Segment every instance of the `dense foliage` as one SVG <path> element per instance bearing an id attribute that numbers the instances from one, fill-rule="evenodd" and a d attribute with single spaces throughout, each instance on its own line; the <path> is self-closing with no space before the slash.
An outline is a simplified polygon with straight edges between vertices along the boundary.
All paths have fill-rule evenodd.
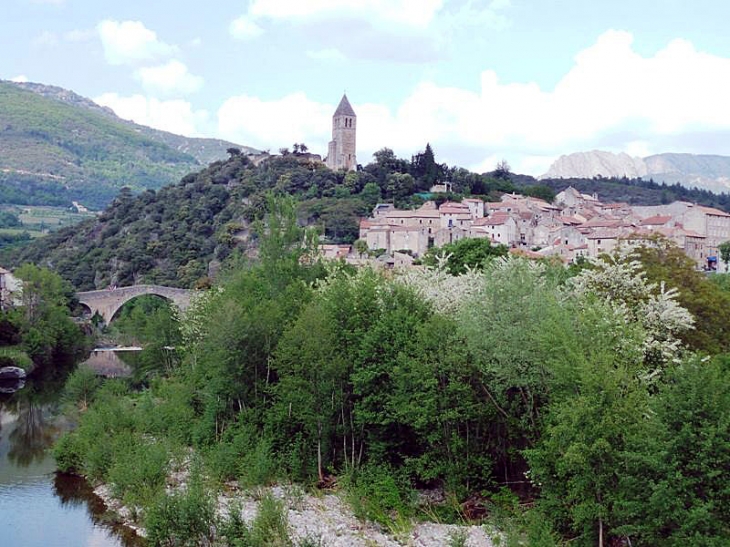
<path id="1" fill-rule="evenodd" d="M 29 357 L 35 365 L 48 366 L 54 363 L 59 364 L 78 358 L 84 351 L 86 343 L 85 335 L 71 317 L 74 300 L 74 292 L 71 286 L 54 272 L 27 263 L 16 270 L 15 274 L 22 282 L 21 294 L 7 295 L 0 316 L 0 346 L 3 355 L 8 356 L 10 362 L 3 362 L 1 366 L 16 364 L 27 369 L 30 365 Z"/>
<path id="2" fill-rule="evenodd" d="M 131 392 L 121 383 L 108 383 L 83 397 L 92 401 L 77 430 L 63 439 L 56 450 L 60 465 L 112 483 L 118 495 L 145 509 L 157 545 L 193 526 L 196 537 L 210 530 L 195 519 L 213 520 L 205 501 L 217 482 L 232 479 L 247 487 L 287 480 L 328 485 L 332 474 L 350 491 L 352 503 L 361 515 L 391 526 L 394 514 L 414 515 L 413 489 L 438 486 L 459 502 L 479 495 L 490 511 L 505 505 L 507 487 L 537 501 L 523 543 L 555 545 L 550 526 L 573 545 L 601 545 L 631 541 L 631 545 L 722 545 L 730 541 L 727 488 L 719 478 L 730 465 L 730 401 L 728 356 L 699 357 L 682 342 L 687 333 L 709 329 L 678 303 L 678 294 L 653 281 L 652 259 L 661 249 L 645 248 L 640 261 L 625 255 L 606 258 L 570 278 L 561 265 L 490 256 L 482 266 L 455 277 L 439 268 L 394 275 L 317 263 L 310 251 L 311 240 L 297 227 L 294 203 L 268 202 L 267 223 L 255 227 L 261 242 L 260 261 L 231 260 L 216 287 L 201 293 L 179 323 L 182 352 L 172 368 L 161 368 L 142 392 Z M 193 450 L 197 476 L 206 477 L 200 496 L 163 495 L 166 474 L 189 459 Z M 244 536 L 253 532 L 241 523 L 227 523 Z M 437 507 L 444 519 L 456 516 Z"/>
<path id="3" fill-rule="evenodd" d="M 453 180 L 455 200 L 463 194 L 513 189 L 509 182 L 435 164 L 416 158 L 411 162 L 397 159 L 392 151 L 385 149 L 375 154 L 375 161 L 358 172 L 334 172 L 302 153 L 273 157 L 255 167 L 238 149 L 230 149 L 230 158 L 197 173 L 187 175 L 177 184 L 156 191 L 148 190 L 136 196 L 128 189 L 123 189 L 110 205 L 98 218 L 54 233 L 20 251 L 5 255 L 7 265 L 31 262 L 51 267 L 80 290 L 129 285 L 142 282 L 187 287 L 208 283 L 205 279 L 215 273 L 220 262 L 237 249 L 247 252 L 257 244 L 251 225 L 263 215 L 268 192 L 296 197 L 299 223 L 316 227 L 332 242 L 354 242 L 359 234 L 359 219 L 370 214 L 373 206 L 381 200 L 393 201 L 405 207 L 423 204 L 424 197 L 417 194 L 430 188 L 430 171 L 437 167 Z"/>

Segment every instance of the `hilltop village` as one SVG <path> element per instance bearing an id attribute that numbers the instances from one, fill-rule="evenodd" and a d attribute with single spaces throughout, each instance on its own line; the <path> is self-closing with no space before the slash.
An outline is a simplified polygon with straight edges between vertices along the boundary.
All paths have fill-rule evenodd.
<path id="1" fill-rule="evenodd" d="M 588 195 L 570 187 L 558 193 L 553 203 L 537 198 L 505 193 L 498 202 L 487 202 L 477 198 L 465 198 L 461 202 L 437 200 L 439 194 L 447 196 L 451 185 L 446 182 L 432 186 L 429 193 L 431 199 L 415 210 L 402 210 L 389 203 L 376 204 L 369 218 L 360 219 L 359 237 L 371 253 L 383 257 L 391 263 L 409 264 L 426 253 L 429 248 L 442 246 L 467 238 L 486 238 L 493 244 L 505 245 L 512 251 L 536 258 L 557 257 L 567 263 L 613 251 L 621 243 L 630 244 L 658 234 L 672 241 L 696 263 L 698 269 L 713 271 L 718 269 L 721 258 L 717 246 L 730 239 L 730 215 L 718 209 L 680 201 L 665 205 L 649 206 L 632 206 L 626 203 L 603 203 L 596 194 Z M 333 170 L 356 170 L 356 113 L 344 94 L 332 119 L 332 137 L 324 163 Z M 320 248 L 325 256 L 360 261 L 362 253 L 348 245 L 324 245 Z"/>
<path id="2" fill-rule="evenodd" d="M 717 270 L 719 260 L 718 245 L 730 239 L 730 215 L 717 209 L 684 202 L 653 206 L 631 206 L 625 203 L 603 203 L 594 195 L 583 194 L 569 187 L 557 195 L 553 204 L 541 199 L 506 193 L 499 202 L 485 202 L 479 199 L 465 199 L 461 202 L 447 201 L 437 206 L 435 201 L 428 201 L 416 210 L 399 210 L 388 204 L 377 204 L 370 218 L 362 219 L 360 226 L 360 238 L 365 241 L 370 250 L 383 250 L 386 254 L 400 253 L 419 258 L 432 246 L 438 247 L 466 238 L 488 238 L 492 244 L 500 244 L 533 257 L 558 257 L 569 264 L 579 257 L 597 258 L 601 253 L 610 253 L 622 242 L 629 244 L 658 234 L 672 241 L 694 260 L 699 269 Z M 341 255 L 350 254 L 345 245 L 338 249 Z"/>

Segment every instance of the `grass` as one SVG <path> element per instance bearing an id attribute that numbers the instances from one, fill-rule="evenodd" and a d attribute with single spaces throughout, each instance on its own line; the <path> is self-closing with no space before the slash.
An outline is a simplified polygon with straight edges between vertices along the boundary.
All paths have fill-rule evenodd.
<path id="1" fill-rule="evenodd" d="M 86 219 L 94 217 L 95 213 L 78 213 L 70 210 L 66 207 L 44 206 L 6 206 L 2 209 L 16 214 L 23 226 L 8 228 L 0 228 L 0 234 L 9 235 L 17 235 L 26 232 L 34 239 L 42 237 L 53 231 L 76 224 Z"/>
<path id="2" fill-rule="evenodd" d="M 0 228 L 0 235 L 17 235 L 22 233 L 27 232 L 31 238 L 37 238 L 45 236 L 47 234 L 32 228 L 28 227 L 21 228 Z"/>

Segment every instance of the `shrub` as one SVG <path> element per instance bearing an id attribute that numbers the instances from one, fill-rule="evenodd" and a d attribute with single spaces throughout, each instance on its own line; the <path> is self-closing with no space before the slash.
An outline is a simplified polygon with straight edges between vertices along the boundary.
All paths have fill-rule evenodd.
<path id="1" fill-rule="evenodd" d="M 56 461 L 58 470 L 65 473 L 78 472 L 83 471 L 83 450 L 79 445 L 78 440 L 73 433 L 66 433 L 57 441 L 53 449 L 53 455 Z"/>
<path id="2" fill-rule="evenodd" d="M 134 502 L 143 502 L 153 498 L 164 486 L 168 470 L 170 455 L 165 445 L 143 438 L 139 434 L 127 433 L 122 433 L 114 437 L 113 447 L 114 459 L 108 473 L 108 479 L 114 486 L 115 494 L 127 500 Z"/>
<path id="3" fill-rule="evenodd" d="M 252 533 L 253 545 L 257 546 L 284 547 L 291 546 L 292 542 L 289 535 L 289 530 L 286 512 L 283 502 L 274 498 L 271 494 L 267 494 L 261 501 L 259 505 L 257 515 L 252 524 Z"/>
<path id="4" fill-rule="evenodd" d="M 173 494 L 169 496 L 162 494 L 147 511 L 145 522 L 147 533 L 148 543 L 153 546 L 193 547 L 205 544 L 212 540 L 215 521 L 213 498 L 193 480 L 187 491 Z"/>
<path id="5" fill-rule="evenodd" d="M 388 527 L 393 524 L 393 513 L 401 516 L 408 515 L 412 512 L 412 505 L 413 491 L 407 480 L 402 476 L 397 475 L 391 467 L 383 465 L 369 465 L 364 467 L 355 474 L 345 480 L 350 493 L 350 500 L 357 518 L 373 520 L 384 526 Z"/>
<path id="6" fill-rule="evenodd" d="M 65 403 L 76 405 L 82 410 L 86 409 L 93 399 L 96 392 L 102 383 L 101 379 L 97 377 L 95 372 L 91 369 L 85 366 L 80 366 L 69 376 L 64 386 L 63 399 Z"/>

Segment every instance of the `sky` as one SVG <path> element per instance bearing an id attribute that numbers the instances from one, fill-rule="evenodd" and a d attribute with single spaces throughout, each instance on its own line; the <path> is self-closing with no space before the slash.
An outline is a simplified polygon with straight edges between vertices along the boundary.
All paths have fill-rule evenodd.
<path id="1" fill-rule="evenodd" d="M 0 0 L 0 79 L 38 82 L 68 88 L 114 110 L 121 118 L 188 136 L 215 137 L 273 152 L 300 142 L 324 156 L 331 133 L 331 117 L 344 91 L 357 113 L 358 162 L 367 164 L 375 151 L 387 146 L 406 159 L 431 144 L 438 161 L 483 172 L 505 159 L 514 171 L 539 176 L 561 154 L 598 149 L 644 156 L 668 151 L 730 155 L 730 3 L 726 0 L 339 0 L 119 0 Z"/>

